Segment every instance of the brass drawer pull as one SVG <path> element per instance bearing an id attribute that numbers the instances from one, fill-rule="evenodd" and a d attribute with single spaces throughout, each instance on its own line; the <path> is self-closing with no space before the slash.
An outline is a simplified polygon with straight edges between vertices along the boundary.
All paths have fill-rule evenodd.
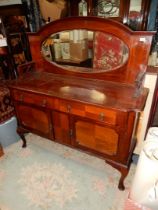
<path id="1" fill-rule="evenodd" d="M 100 121 L 104 121 L 105 119 L 105 115 L 102 111 L 99 115 L 99 119 Z"/>
<path id="2" fill-rule="evenodd" d="M 19 99 L 21 101 L 23 101 L 24 97 L 23 94 L 20 94 Z"/>
<path id="3" fill-rule="evenodd" d="M 51 123 L 49 128 L 50 132 L 51 132 L 53 128 L 52 124 Z"/>
<path id="4" fill-rule="evenodd" d="M 70 113 L 71 111 L 71 105 L 67 105 L 67 112 Z"/>
<path id="5" fill-rule="evenodd" d="M 43 107 L 45 107 L 47 103 L 47 100 L 45 99 L 43 99 L 42 104 Z"/>

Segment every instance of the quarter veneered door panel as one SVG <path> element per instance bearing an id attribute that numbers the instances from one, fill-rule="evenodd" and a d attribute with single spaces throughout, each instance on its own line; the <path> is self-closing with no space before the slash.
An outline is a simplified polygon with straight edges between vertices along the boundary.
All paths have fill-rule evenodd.
<path id="1" fill-rule="evenodd" d="M 50 124 L 48 114 L 43 110 L 38 109 L 24 105 L 18 105 L 18 109 L 17 107 L 18 112 L 18 116 L 20 119 L 22 125 L 28 128 L 30 128 L 46 135 L 48 135 L 50 131 Z"/>
<path id="2" fill-rule="evenodd" d="M 70 134 L 69 123 L 69 119 L 67 114 L 54 111 L 52 114 L 54 127 L 54 132 L 55 140 L 56 140 L 61 143 L 70 144 Z"/>
<path id="3" fill-rule="evenodd" d="M 115 130 L 111 128 L 106 127 L 93 123 L 91 123 L 83 121 L 78 121 L 75 123 L 76 143 L 79 145 L 96 151 L 104 154 L 111 155 L 116 155 L 118 147 L 118 139 L 119 137 Z"/>

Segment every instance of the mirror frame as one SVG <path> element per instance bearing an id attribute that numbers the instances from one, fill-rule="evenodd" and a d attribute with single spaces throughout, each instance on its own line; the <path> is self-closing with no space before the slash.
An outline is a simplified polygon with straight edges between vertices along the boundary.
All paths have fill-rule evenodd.
<path id="1" fill-rule="evenodd" d="M 113 81 L 128 84 L 134 85 L 139 82 L 138 80 L 142 79 L 145 73 L 148 61 L 148 57 L 150 52 L 150 49 L 152 38 L 155 32 L 143 31 L 132 31 L 131 29 L 119 22 L 111 19 L 107 19 L 96 17 L 69 17 L 65 18 L 51 22 L 44 26 L 36 33 L 28 33 L 29 43 L 30 41 L 30 47 L 32 58 L 36 63 L 36 69 L 39 71 L 43 71 L 50 72 L 56 74 L 68 75 L 86 78 L 95 79 L 99 79 L 109 81 Z M 71 71 L 68 71 L 53 63 L 51 63 L 44 59 L 41 52 L 41 48 L 43 41 L 51 35 L 60 32 L 68 30 L 73 30 L 76 29 L 85 29 L 93 31 L 99 31 L 113 35 L 123 41 L 129 50 L 129 54 L 128 61 L 122 66 L 118 68 L 114 71 L 103 72 L 97 73 L 83 73 Z"/>
<path id="2" fill-rule="evenodd" d="M 69 31 L 64 31 L 54 34 L 52 34 L 42 43 L 41 50 L 42 55 L 48 62 L 53 63 L 66 70 L 71 71 L 83 73 L 97 73 L 114 71 L 119 68 L 123 66 L 127 61 L 128 63 L 129 53 L 129 49 L 127 45 L 126 47 L 125 43 L 117 37 L 109 33 L 103 33 L 99 31 L 95 32 L 94 31 L 86 30 L 87 31 L 87 35 L 88 37 L 88 32 L 92 32 L 93 34 L 93 38 L 89 40 L 92 41 L 92 48 L 91 46 L 93 56 L 89 59 L 88 54 L 88 44 L 89 38 L 85 39 L 81 39 L 81 41 L 85 41 L 86 40 L 88 42 L 82 42 L 82 45 L 79 45 L 80 43 L 72 37 L 70 37 L 71 32 L 76 34 L 77 30 L 81 31 L 78 28 L 75 32 L 71 30 Z M 98 41 L 96 44 L 95 41 L 96 36 L 102 37 L 101 38 L 104 43 L 103 37 L 105 40 L 106 44 L 113 45 L 111 49 L 114 54 L 114 58 L 118 54 L 116 49 L 114 49 L 113 41 L 115 41 L 116 44 L 120 42 L 120 47 L 122 47 L 122 52 L 127 52 L 121 55 L 123 56 L 118 58 L 121 59 L 121 62 L 117 60 L 114 61 L 118 61 L 112 66 L 114 67 L 110 66 L 111 63 L 109 62 L 109 69 L 108 66 L 108 62 L 106 67 L 94 67 L 95 65 L 98 66 L 97 58 L 94 55 L 97 49 L 94 47 L 98 46 Z M 82 56 L 81 53 L 77 54 L 77 53 L 74 55 L 74 60 L 70 58 L 62 58 L 62 49 L 60 49 L 60 54 L 61 58 L 56 58 L 56 54 L 54 46 L 57 41 L 59 47 L 60 44 L 60 48 L 62 47 L 61 43 L 67 44 L 67 42 L 70 49 L 69 50 L 69 54 L 65 56 L 73 56 L 71 53 L 75 51 L 78 52 L 80 50 L 84 43 L 87 48 L 84 52 Z M 66 33 L 70 36 L 67 39 L 61 37 L 60 33 Z M 91 59 L 91 67 L 85 64 L 86 60 L 87 60 Z M 50 57 L 46 56 L 44 51 L 47 51 L 49 47 L 49 52 Z M 78 64 L 75 59 L 80 57 L 80 60 L 78 60 Z M 108 50 L 106 47 L 105 51 L 106 55 Z M 58 35 L 58 43 L 57 40 L 56 35 Z M 50 60 L 53 56 L 54 60 Z M 101 44 L 102 48 L 105 46 Z M 84 55 L 85 56 L 85 60 L 83 60 Z M 48 45 L 44 43 L 49 43 L 49 45 Z M 77 45 L 77 48 L 75 48 L 75 45 Z M 47 48 L 47 50 L 44 50 L 44 48 Z M 113 39 L 111 42 L 110 38 Z M 51 46 L 52 50 L 50 50 Z M 101 33 L 103 34 L 98 34 Z M 80 65 L 81 62 L 81 67 Z"/>

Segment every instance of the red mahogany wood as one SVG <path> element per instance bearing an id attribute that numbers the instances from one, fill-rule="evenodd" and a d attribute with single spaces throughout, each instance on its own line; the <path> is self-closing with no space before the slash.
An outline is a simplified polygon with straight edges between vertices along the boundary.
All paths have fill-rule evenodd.
<path id="1" fill-rule="evenodd" d="M 4 155 L 4 152 L 2 146 L 0 144 L 0 157 Z"/>
<path id="2" fill-rule="evenodd" d="M 137 119 L 139 112 L 144 108 L 148 92 L 148 90 L 142 87 L 143 76 L 146 70 L 147 60 L 153 32 L 134 32 L 117 22 L 99 18 L 80 17 L 76 18 L 69 18 L 52 22 L 41 29 L 38 33 L 29 35 L 30 44 L 33 60 L 34 62 L 21 66 L 18 72 L 26 72 L 17 79 L 8 83 L 15 108 L 18 121 L 18 128 L 17 130 L 23 141 L 23 147 L 26 147 L 26 141 L 24 133 L 31 132 L 47 138 L 51 140 L 89 153 L 95 155 L 104 159 L 121 173 L 121 177 L 119 183 L 119 189 L 124 190 L 124 180 L 128 173 L 132 155 L 136 142 L 135 135 Z M 100 31 L 113 34 L 125 42 L 129 49 L 129 57 L 127 62 L 122 66 L 110 72 L 94 73 L 89 73 L 71 72 L 58 65 L 49 62 L 44 59 L 41 54 L 41 43 L 52 33 L 65 30 L 76 29 L 78 28 Z M 144 42 L 139 40 L 143 37 Z"/>
<path id="3" fill-rule="evenodd" d="M 103 80 L 107 80 L 119 82 L 127 84 L 135 85 L 137 81 L 136 80 L 138 77 L 138 81 L 140 76 L 144 76 L 146 69 L 148 61 L 148 55 L 149 55 L 153 32 L 141 31 L 133 31 L 124 25 L 118 22 L 113 20 L 94 17 L 79 17 L 75 18 L 71 17 L 72 18 L 67 18 L 60 20 L 55 21 L 43 27 L 38 33 L 34 33 L 29 35 L 30 44 L 32 57 L 36 62 L 39 71 L 43 71 L 52 72 L 52 64 L 44 59 L 41 53 L 41 45 L 44 40 L 52 34 L 54 34 L 60 31 L 78 29 L 85 29 L 95 31 L 101 31 L 115 36 L 122 40 L 126 44 L 130 51 L 129 56 L 128 62 L 124 65 L 118 68 L 114 71 L 104 72 L 89 74 L 91 73 L 82 73 L 70 71 L 66 71 L 58 65 L 53 65 L 53 72 L 58 74 L 58 73 L 71 75 L 88 78 L 97 78 Z"/>

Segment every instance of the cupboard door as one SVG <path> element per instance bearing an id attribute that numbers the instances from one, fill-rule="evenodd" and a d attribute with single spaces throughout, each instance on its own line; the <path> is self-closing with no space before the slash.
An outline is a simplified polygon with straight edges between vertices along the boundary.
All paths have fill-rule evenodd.
<path id="1" fill-rule="evenodd" d="M 93 150 L 100 153 L 110 155 L 115 155 L 117 154 L 118 146 L 118 142 L 119 136 L 117 132 L 112 128 L 89 122 L 80 120 L 77 120 L 75 123 L 75 144 L 76 142 L 77 146 L 82 147 Z"/>
<path id="2" fill-rule="evenodd" d="M 70 144 L 71 130 L 69 128 L 69 119 L 67 114 L 55 111 L 52 114 L 53 121 L 54 135 L 56 141 L 64 144 Z"/>
<path id="3" fill-rule="evenodd" d="M 25 128 L 35 132 L 38 134 L 41 134 L 47 137 L 50 137 L 51 135 L 51 130 L 52 126 L 49 118 L 49 114 L 46 110 L 42 109 L 39 109 L 35 107 L 31 107 L 27 105 L 23 104 L 18 104 L 17 106 L 16 104 L 16 109 L 20 125 L 24 126 Z"/>

